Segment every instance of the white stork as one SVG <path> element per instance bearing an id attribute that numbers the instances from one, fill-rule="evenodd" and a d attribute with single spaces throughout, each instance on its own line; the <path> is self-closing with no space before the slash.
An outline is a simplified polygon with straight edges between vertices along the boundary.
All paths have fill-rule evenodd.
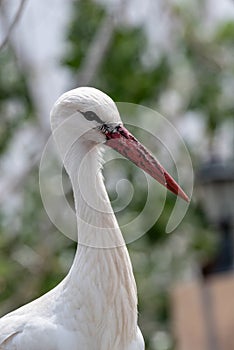
<path id="1" fill-rule="evenodd" d="M 68 274 L 59 285 L 41 297 L 18 309 L 6 315 L 0 319 L 0 350 L 144 350 L 144 341 L 142 335 L 137 325 L 137 291 L 131 263 L 128 252 L 109 200 L 103 181 L 101 170 L 102 159 L 100 151 L 103 145 L 108 145 L 132 161 L 173 192 L 188 202 L 188 197 L 172 178 L 149 152 L 123 125 L 116 106 L 111 98 L 99 90 L 89 87 L 81 87 L 65 93 L 56 102 L 51 113 L 51 121 L 52 129 L 66 169 L 70 177 L 73 188 L 78 230 L 78 248 L 71 268 Z M 76 142 L 69 142 L 77 134 Z"/>

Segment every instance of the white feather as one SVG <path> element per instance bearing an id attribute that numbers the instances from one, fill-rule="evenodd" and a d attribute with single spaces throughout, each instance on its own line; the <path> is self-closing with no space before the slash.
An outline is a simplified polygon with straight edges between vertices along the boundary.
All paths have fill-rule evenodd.
<path id="1" fill-rule="evenodd" d="M 91 88 L 78 88 L 63 95 L 56 103 L 52 111 L 51 120 L 56 141 L 60 150 L 73 187 L 78 227 L 78 247 L 73 264 L 67 276 L 58 286 L 40 298 L 24 306 L 0 319 L 0 350 L 65 350 L 144 350 L 143 338 L 137 324 L 137 292 L 131 264 L 127 249 L 109 201 L 103 182 L 101 171 L 100 144 L 103 141 L 95 130 L 96 122 L 87 121 L 77 110 L 94 110 L 104 122 L 120 123 L 120 118 L 115 104 L 109 97 L 98 90 Z M 74 116 L 71 124 L 66 123 L 70 116 Z M 73 140 L 77 133 L 80 138 Z"/>

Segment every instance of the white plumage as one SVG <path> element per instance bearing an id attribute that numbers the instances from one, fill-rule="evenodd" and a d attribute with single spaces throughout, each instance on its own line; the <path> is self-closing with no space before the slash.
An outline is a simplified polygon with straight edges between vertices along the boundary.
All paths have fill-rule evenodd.
<path id="1" fill-rule="evenodd" d="M 109 201 L 104 185 L 101 172 L 101 145 L 105 143 L 125 155 L 137 164 L 141 160 L 139 166 L 148 172 L 154 177 L 174 192 L 187 199 L 185 195 L 159 164 L 148 152 L 123 126 L 116 106 L 110 98 L 100 91 L 93 88 L 86 87 L 71 90 L 60 97 L 53 108 L 51 114 L 51 123 L 54 136 L 72 183 L 76 210 L 78 231 L 78 247 L 73 264 L 68 274 L 62 282 L 52 290 L 38 299 L 8 314 L 0 319 L 0 350 L 7 350 L 121 350 L 144 350 L 143 338 L 137 324 L 137 292 L 130 259 L 120 230 Z"/>

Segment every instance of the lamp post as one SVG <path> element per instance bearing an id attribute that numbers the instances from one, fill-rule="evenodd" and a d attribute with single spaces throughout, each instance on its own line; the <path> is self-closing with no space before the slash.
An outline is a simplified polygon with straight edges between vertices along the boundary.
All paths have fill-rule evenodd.
<path id="1" fill-rule="evenodd" d="M 226 163 L 216 160 L 212 160 L 209 162 L 204 164 L 200 169 L 197 177 L 200 190 L 200 196 L 202 205 L 208 220 L 218 229 L 219 239 L 219 245 L 216 256 L 214 258 L 208 265 L 203 268 L 204 277 L 213 274 L 221 272 L 230 271 L 234 269 L 234 237 L 233 233 L 234 223 L 234 163 Z"/>

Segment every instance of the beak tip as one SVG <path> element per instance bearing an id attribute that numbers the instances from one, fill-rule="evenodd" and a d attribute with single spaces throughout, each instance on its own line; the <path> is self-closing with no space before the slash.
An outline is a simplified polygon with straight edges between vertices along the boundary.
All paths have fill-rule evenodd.
<path id="1" fill-rule="evenodd" d="M 191 199 L 186 195 L 182 198 L 188 203 L 190 203 Z"/>
<path id="2" fill-rule="evenodd" d="M 171 175 L 164 170 L 164 175 L 166 182 L 165 187 L 177 196 L 179 197 L 188 203 L 190 202 L 190 198 L 187 195 L 178 184 L 171 176 Z"/>
<path id="3" fill-rule="evenodd" d="M 190 203 L 191 200 L 182 189 L 179 189 L 178 193 L 177 194 L 177 195 L 188 203 Z"/>

